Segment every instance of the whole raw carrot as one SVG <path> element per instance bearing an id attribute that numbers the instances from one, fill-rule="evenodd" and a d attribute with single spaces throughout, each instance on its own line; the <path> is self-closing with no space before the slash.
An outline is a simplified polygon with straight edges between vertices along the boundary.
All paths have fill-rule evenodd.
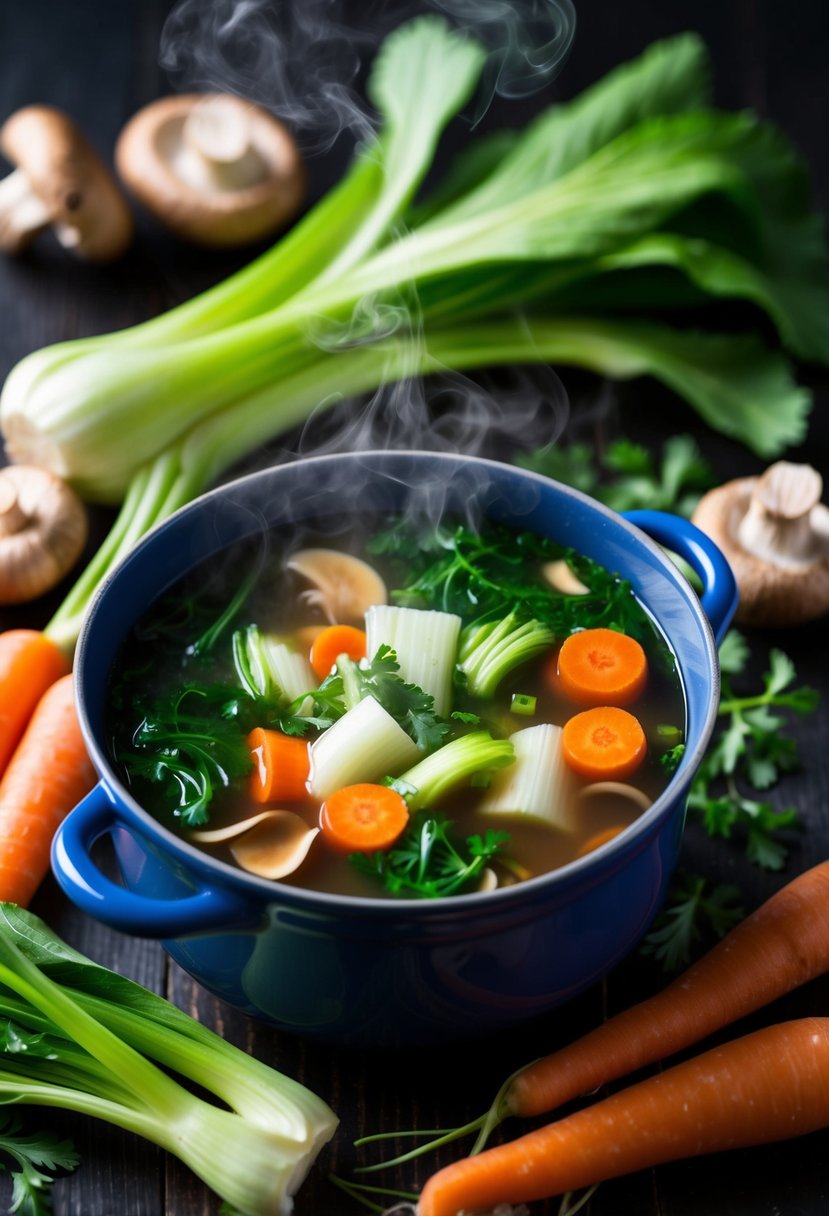
<path id="1" fill-rule="evenodd" d="M 16 629 L 0 632 L 0 774 L 1 776 L 24 730 L 35 707 L 46 689 L 69 670 L 69 662 L 59 648 L 42 632 L 26 629 Z"/>
<path id="2" fill-rule="evenodd" d="M 53 684 L 42 696 L 0 782 L 0 900 L 14 902 L 25 908 L 48 870 L 52 838 L 62 819 L 91 789 L 97 777 L 87 756 L 76 714 L 71 675 L 66 675 Z"/>
<path id="3" fill-rule="evenodd" d="M 710 1033 L 767 1004 L 829 969 L 829 862 L 824 862 L 792 880 L 737 926 L 705 956 L 661 992 L 611 1018 L 575 1042 L 527 1066 L 512 1077 L 503 1090 L 492 1125 L 508 1113 L 531 1117 L 551 1110 L 602 1085 L 699 1042 Z"/>
<path id="4" fill-rule="evenodd" d="M 548 1126 L 444 1168 L 426 1182 L 417 1207 L 418 1216 L 449 1216 L 540 1199 L 587 1187 L 600 1181 L 673 1160 L 795 1137 L 829 1125 L 829 1019 L 808 1018 L 767 1028 L 716 1048 Z"/>

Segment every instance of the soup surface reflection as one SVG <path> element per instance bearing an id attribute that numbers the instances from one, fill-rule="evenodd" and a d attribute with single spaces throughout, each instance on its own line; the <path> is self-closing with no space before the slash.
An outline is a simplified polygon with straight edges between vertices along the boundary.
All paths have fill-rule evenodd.
<path id="1" fill-rule="evenodd" d="M 173 831 L 223 860 L 272 881 L 341 894 L 374 897 L 432 898 L 512 885 L 565 865 L 626 829 L 664 789 L 683 748 L 685 710 L 680 683 L 668 645 L 625 582 L 580 554 L 533 534 L 486 522 L 476 531 L 455 523 L 425 530 L 404 519 L 371 521 L 333 540 L 327 523 L 253 540 L 193 570 L 147 612 L 129 637 L 113 673 L 108 725 L 113 761 L 137 801 Z"/>

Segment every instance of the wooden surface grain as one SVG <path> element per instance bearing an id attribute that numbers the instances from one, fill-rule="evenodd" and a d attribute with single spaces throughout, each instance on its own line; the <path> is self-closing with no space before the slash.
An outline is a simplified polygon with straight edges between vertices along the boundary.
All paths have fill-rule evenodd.
<path id="1" fill-rule="evenodd" d="M 346 1216 L 361 1210 L 327 1181 L 328 1171 L 348 1173 L 357 1160 L 351 1141 L 362 1132 L 460 1124 L 484 1109 L 502 1079 L 521 1063 L 566 1041 L 612 1012 L 653 991 L 662 982 L 651 963 L 635 955 L 602 983 L 565 1008 L 509 1036 L 478 1039 L 443 1049 L 388 1055 L 312 1046 L 246 1019 L 213 999 L 167 960 L 159 944 L 110 932 L 69 906 L 49 879 L 34 906 L 73 946 L 164 995 L 241 1047 L 305 1082 L 329 1101 L 343 1119 L 340 1131 L 298 1197 L 297 1216 Z M 649 0 L 577 0 L 579 27 L 573 52 L 559 79 L 543 96 L 516 108 L 522 114 L 551 98 L 568 97 L 619 61 L 640 51 L 651 39 L 692 27 L 701 33 L 713 51 L 717 100 L 728 106 L 753 108 L 782 126 L 809 162 L 821 207 L 829 204 L 829 145 L 824 137 L 829 88 L 825 10 L 822 2 L 782 5 L 774 0 L 675 0 L 662 6 Z M 0 119 L 33 100 L 60 105 L 74 114 L 106 157 L 121 126 L 138 106 L 170 88 L 157 63 L 160 31 L 170 5 L 160 0 L 0 0 Z M 26 353 L 46 343 L 116 328 L 157 313 L 225 275 L 243 256 L 199 253 L 163 235 L 148 218 L 139 214 L 137 242 L 124 260 L 112 268 L 85 268 L 44 237 L 23 259 L 0 261 L 0 379 Z M 820 1216 L 827 1212 L 829 1131 L 796 1142 L 671 1165 L 602 1185 L 586 1209 L 590 1216 Z M 829 729 L 829 666 L 825 621 L 785 635 L 753 634 L 758 653 L 778 644 L 793 658 L 801 677 L 824 693 L 819 711 L 796 727 L 803 767 L 772 794 L 778 806 L 797 805 L 805 830 L 794 838 L 786 873 L 767 874 L 750 867 L 737 843 L 707 841 L 694 827 L 687 834 L 682 863 L 717 881 L 738 881 L 751 908 L 795 873 L 823 858 L 829 848 L 829 771 L 824 760 Z M 55 1216 L 216 1216 L 220 1204 L 187 1170 L 146 1143 L 107 1127 L 49 1114 L 50 1125 L 70 1132 L 82 1154 L 82 1166 L 55 1187 Z M 575 414 L 603 398 L 605 435 L 624 433 L 653 446 L 675 431 L 693 432 L 721 477 L 758 470 L 758 461 L 704 429 L 689 410 L 656 386 L 643 382 L 609 390 L 588 376 L 562 375 Z M 829 472 L 829 399 L 825 379 L 804 368 L 817 396 L 808 443 L 792 454 Z M 821 979 L 744 1022 L 742 1030 L 786 1017 L 829 1012 L 829 979 Z M 44 622 L 66 588 L 34 607 L 4 612 L 0 625 Z M 334 179 L 343 155 L 341 148 L 311 164 L 312 197 Z M 104 533 L 111 515 L 97 511 L 89 553 Z M 370 21 L 378 5 L 350 5 L 352 20 Z M 400 1185 L 418 1183 L 423 1167 L 394 1175 Z M 550 1216 L 558 1204 L 535 1205 L 532 1216 Z"/>

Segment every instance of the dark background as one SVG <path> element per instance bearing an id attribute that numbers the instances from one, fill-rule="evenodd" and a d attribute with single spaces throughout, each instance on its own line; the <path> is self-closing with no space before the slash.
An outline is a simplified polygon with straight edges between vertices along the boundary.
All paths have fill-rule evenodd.
<path id="1" fill-rule="evenodd" d="M 516 1034 L 428 1052 L 380 1057 L 311 1046 L 251 1023 L 204 995 L 149 941 L 128 939 L 87 920 L 68 906 L 48 879 L 34 907 L 71 942 L 100 961 L 158 990 L 242 1046 L 304 1081 L 327 1098 L 341 1116 L 343 1128 L 298 1197 L 297 1216 L 345 1216 L 360 1209 L 325 1180 L 328 1169 L 347 1173 L 355 1161 L 350 1141 L 363 1130 L 456 1125 L 481 1112 L 504 1077 L 521 1064 L 593 1025 L 607 1013 L 655 990 L 662 981 L 651 963 L 634 956 L 605 982 L 567 1007 Z M 516 122 L 544 102 L 570 95 L 659 36 L 695 28 L 713 52 L 716 99 L 727 107 L 750 107 L 782 126 L 811 166 L 817 199 L 824 213 L 829 203 L 829 82 L 825 9 L 821 2 L 782 4 L 777 0 L 731 0 L 727 3 L 644 0 L 585 0 L 577 5 L 579 25 L 571 55 L 559 77 L 540 97 L 511 106 L 499 102 L 484 125 Z M 160 29 L 170 6 L 158 0 L 76 0 L 72 3 L 0 0 L 0 120 L 30 101 L 55 103 L 72 113 L 106 157 L 123 123 L 140 105 L 171 88 L 157 64 Z M 99 269 L 81 266 L 45 237 L 21 260 L 0 262 L 0 378 L 21 356 L 46 343 L 118 327 L 156 313 L 218 279 L 249 255 L 209 254 L 186 248 L 140 215 L 136 244 L 121 264 Z M 826 1169 L 828 1131 L 795 1142 L 667 1166 L 603 1185 L 585 1210 L 593 1216 L 710 1216 L 814 1216 L 825 1213 L 829 1194 Z M 825 857 L 829 843 L 829 780 L 825 766 L 829 681 L 824 622 L 791 633 L 752 635 L 758 655 L 777 644 L 794 658 L 801 678 L 822 690 L 820 711 L 797 725 L 803 768 L 773 794 L 779 806 L 797 805 L 805 829 L 794 841 L 786 874 L 765 874 L 750 867 L 738 842 L 711 843 L 689 829 L 683 862 L 716 881 L 737 881 L 750 908 L 788 878 Z M 219 1204 L 187 1171 L 143 1142 L 101 1126 L 36 1111 L 34 1122 L 70 1131 L 83 1155 L 82 1167 L 55 1189 L 56 1216 L 216 1216 Z M 577 419 L 600 399 L 603 403 L 603 436 L 623 433 L 655 447 L 671 432 L 691 431 L 722 478 L 762 468 L 753 456 L 707 431 L 686 406 L 649 381 L 609 389 L 591 377 L 566 371 L 560 375 Z M 801 376 L 817 390 L 808 443 L 787 457 L 807 459 L 822 471 L 829 470 L 826 375 L 804 367 Z M 829 1012 L 829 984 L 821 979 L 741 1024 L 741 1030 L 789 1017 Z M 335 180 L 349 147 L 342 140 L 311 165 L 311 197 Z M 368 29 L 388 21 L 389 5 L 349 5 L 349 20 Z M 44 623 L 61 592 L 44 603 L 4 615 L 1 623 Z M 93 544 L 110 518 L 97 512 Z M 536 1216 L 558 1211 L 553 1202 L 533 1209 Z M 414 1170 L 397 1180 L 408 1185 L 419 1178 Z"/>

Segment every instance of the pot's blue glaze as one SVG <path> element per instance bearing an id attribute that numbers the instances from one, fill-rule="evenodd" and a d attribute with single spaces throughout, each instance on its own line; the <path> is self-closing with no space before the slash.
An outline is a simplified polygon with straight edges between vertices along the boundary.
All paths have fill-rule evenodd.
<path id="1" fill-rule="evenodd" d="M 410 1045 L 495 1030 L 549 1010 L 599 979 L 637 944 L 662 902 L 681 842 L 687 791 L 713 728 L 719 692 L 716 640 L 725 630 L 736 606 L 735 580 L 718 550 L 692 524 L 657 512 L 636 513 L 637 527 L 577 492 L 504 464 L 422 453 L 365 453 L 305 460 L 244 478 L 189 505 L 139 544 L 102 588 L 88 616 L 77 655 L 79 709 L 86 740 L 102 781 L 64 823 L 55 841 L 52 866 L 63 889 L 87 913 L 123 931 L 161 938 L 172 957 L 206 987 L 243 1010 L 293 1032 L 351 1045 Z M 105 712 L 112 663 L 133 623 L 186 570 L 260 528 L 313 518 L 338 530 L 350 508 L 392 512 L 414 503 L 458 514 L 473 504 L 494 518 L 556 537 L 626 577 L 662 629 L 676 655 L 687 701 L 687 750 L 667 792 L 624 834 L 589 856 L 551 874 L 508 889 L 438 901 L 391 901 L 338 897 L 276 885 L 235 870 L 178 839 L 137 805 L 112 771 L 106 749 Z M 106 879 L 91 856 L 95 840 L 112 837 L 125 886 Z M 703 582 L 702 607 L 689 585 L 642 528 L 692 564 Z"/>

